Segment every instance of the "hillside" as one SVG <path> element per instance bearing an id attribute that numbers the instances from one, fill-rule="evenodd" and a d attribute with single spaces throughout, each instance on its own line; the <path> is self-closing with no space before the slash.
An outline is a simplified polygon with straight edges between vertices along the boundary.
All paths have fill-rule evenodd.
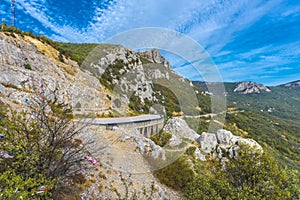
<path id="1" fill-rule="evenodd" d="M 299 133 L 300 123 L 300 115 L 298 111 L 300 108 L 300 91 L 298 87 L 274 86 L 267 88 L 271 91 L 262 91 L 258 93 L 243 94 L 234 91 L 239 85 L 239 83 L 224 83 L 227 94 L 226 94 L 229 111 L 226 118 L 228 124 L 233 123 L 239 128 L 247 132 L 249 137 L 265 143 L 270 147 L 273 155 L 278 159 L 282 166 L 286 165 L 286 164 L 294 168 L 299 169 L 300 163 L 299 149 L 300 143 L 300 137 Z M 194 85 L 207 92 L 206 84 L 203 82 L 193 82 Z M 207 83 L 212 85 L 215 83 Z"/>
<path id="2" fill-rule="evenodd" d="M 59 133 L 62 128 L 62 107 L 66 104 L 71 106 L 67 110 L 67 119 L 76 124 L 82 123 L 86 125 L 76 137 L 74 146 L 87 148 L 88 155 L 80 157 L 81 161 L 74 166 L 81 166 L 84 159 L 90 167 L 77 170 L 71 182 L 58 182 L 62 188 L 52 188 L 54 192 L 61 191 L 60 195 L 51 197 L 56 199 L 131 199 L 169 199 L 196 199 L 203 195 L 211 199 L 256 197 L 273 198 L 277 196 L 284 196 L 288 199 L 299 197 L 297 172 L 284 169 L 286 165 L 292 169 L 299 170 L 299 122 L 284 112 L 275 112 L 279 108 L 275 107 L 274 112 L 262 112 L 252 107 L 258 98 L 254 95 L 278 95 L 285 87 L 270 88 L 271 92 L 267 91 L 263 86 L 250 83 L 239 86 L 249 88 L 245 94 L 235 93 L 236 84 L 225 83 L 229 103 L 225 126 L 219 121 L 219 116 L 225 113 L 211 113 L 211 96 L 204 88 L 198 89 L 199 84 L 190 82 L 171 69 L 170 64 L 156 49 L 138 53 L 121 45 L 56 43 L 44 37 L 38 37 L 12 28 L 0 32 L 0 110 L 1 150 L 6 148 L 8 153 L 1 151 L 0 166 L 0 194 L 6 197 L 20 198 L 24 195 L 30 195 L 37 199 L 42 198 L 33 191 L 39 186 L 31 180 L 32 187 L 28 188 L 23 180 L 39 178 L 39 174 L 24 173 L 27 178 L 20 178 L 18 173 L 14 181 L 21 184 L 20 192 L 11 192 L 13 186 L 9 185 L 12 174 L 7 167 L 12 163 L 20 163 L 33 157 L 43 165 L 44 160 L 39 158 L 37 150 L 31 147 L 52 139 L 45 140 L 43 134 L 52 129 Z M 157 134 L 146 137 L 147 133 L 141 134 L 143 129 L 124 128 L 119 123 L 111 127 L 93 124 L 91 120 L 96 118 L 141 115 L 149 113 L 158 114 L 165 117 L 162 130 Z M 57 157 L 68 154 L 69 150 L 73 144 L 67 140 L 60 150 L 49 159 L 56 163 Z M 16 111 L 5 114 L 7 106 Z M 49 125 L 46 129 L 36 125 L 40 123 Z M 272 156 L 281 164 L 280 169 L 272 158 Z M 37 107 L 37 102 L 48 105 L 43 107 Z M 286 108 L 289 112 L 292 106 L 289 101 Z M 20 145 L 10 145 L 15 141 L 20 141 Z M 299 102 L 297 98 L 290 95 L 294 102 Z M 51 198 L 44 190 L 44 198 Z M 17 154 L 28 148 L 28 153 Z M 19 113 L 25 115 L 10 119 Z M 261 184 L 253 185 L 249 179 Z M 198 187 L 199 181 L 206 187 Z M 200 193 L 193 197 L 195 191 Z M 241 181 L 239 185 L 235 185 L 237 181 Z M 48 117 L 49 121 L 42 121 Z M 23 138 L 24 130 L 27 134 Z M 246 176 L 241 178 L 240 173 Z M 27 146 L 22 143 L 27 141 Z M 131 123 L 138 126 L 136 122 Z M 39 142 L 35 143 L 37 137 Z"/>
<path id="3" fill-rule="evenodd" d="M 207 95 L 202 95 L 200 91 L 196 88 L 191 86 L 190 81 L 180 76 L 170 68 L 170 64 L 160 54 L 157 50 L 136 53 L 129 49 L 120 46 L 105 44 L 100 44 L 92 50 L 93 44 L 83 44 L 57 43 L 59 49 L 71 58 L 81 64 L 81 69 L 87 70 L 100 80 L 101 84 L 111 91 L 121 93 L 122 102 L 130 102 L 129 107 L 137 113 L 147 113 L 153 104 L 160 104 L 165 106 L 165 111 L 168 116 L 172 116 L 172 113 L 178 113 L 182 112 L 191 115 L 205 114 L 210 112 L 210 99 Z M 90 53 L 83 63 L 79 58 L 85 57 L 90 50 Z M 149 61 L 149 56 L 155 60 Z M 144 85 L 135 85 L 140 83 Z"/>
<path id="4" fill-rule="evenodd" d="M 1 57 L 0 92 L 1 110 L 3 103 L 18 111 L 34 109 L 37 99 L 42 95 L 50 101 L 61 102 L 71 105 L 75 118 L 108 117 L 138 115 L 150 112 L 165 114 L 169 116 L 186 114 L 193 115 L 209 112 L 209 105 L 210 99 L 199 92 L 195 93 L 189 81 L 181 77 L 162 63 L 152 63 L 130 49 L 121 46 L 102 44 L 93 49 L 96 53 L 87 55 L 94 46 L 83 44 L 57 44 L 47 38 L 34 36 L 12 28 L 5 32 L 0 32 L 1 45 L 0 50 Z M 129 171 L 112 170 L 118 165 L 126 169 L 126 163 L 113 162 L 132 154 L 143 170 L 151 167 L 144 159 L 145 153 L 155 151 L 151 148 L 158 148 L 152 141 L 150 150 L 145 151 L 141 145 L 148 145 L 149 139 L 145 141 L 136 138 L 132 141 L 119 141 L 120 134 L 130 135 L 132 132 L 110 132 L 92 127 L 80 136 L 80 140 L 97 141 L 96 135 L 103 139 L 90 147 L 90 152 L 94 152 L 94 156 L 97 160 L 101 158 L 102 165 L 95 170 L 102 173 L 91 170 L 84 173 L 85 181 L 79 188 L 75 187 L 69 191 L 66 190 L 64 196 L 73 193 L 77 195 L 83 195 L 88 198 L 94 195 L 98 198 L 114 196 L 113 185 L 124 194 L 125 187 L 122 182 L 122 177 L 118 181 L 119 176 L 131 177 L 135 183 L 132 190 L 141 191 L 143 186 L 150 190 L 150 184 L 154 184 L 157 191 L 155 195 L 164 196 L 168 193 L 169 198 L 178 198 L 178 193 L 160 183 L 151 173 L 147 176 L 141 174 L 133 175 L 131 170 L 134 170 L 129 162 Z M 105 146 L 115 144 L 109 152 L 95 152 L 96 149 L 101 149 L 103 144 Z M 120 153 L 120 148 L 129 150 Z M 190 92 L 194 95 L 191 99 Z M 93 178 L 99 175 L 100 178 Z M 86 58 L 82 63 L 82 58 Z"/>
<path id="5" fill-rule="evenodd" d="M 255 93 L 242 94 L 235 91 L 238 87 L 238 83 L 224 83 L 225 87 L 227 93 L 228 107 L 235 107 L 239 109 L 250 109 L 261 112 L 266 112 L 272 115 L 285 119 L 298 120 L 300 119 L 300 115 L 298 111 L 300 108 L 300 100 L 299 98 L 300 94 L 300 88 L 293 85 L 289 87 L 290 83 L 288 84 L 277 86 L 273 86 L 267 87 L 268 91 L 263 90 L 259 93 L 253 92 Z M 198 87 L 204 91 L 208 91 L 205 82 L 192 82 Z M 208 84 L 214 84 L 213 82 Z"/>

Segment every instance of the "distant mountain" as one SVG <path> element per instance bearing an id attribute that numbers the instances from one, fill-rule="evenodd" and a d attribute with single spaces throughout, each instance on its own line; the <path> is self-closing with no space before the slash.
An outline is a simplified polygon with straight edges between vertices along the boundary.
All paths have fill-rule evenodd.
<path id="1" fill-rule="evenodd" d="M 271 90 L 267 87 L 262 84 L 254 82 L 246 81 L 244 82 L 225 82 L 223 83 L 225 87 L 226 93 L 227 94 L 237 93 L 238 94 L 257 94 L 265 92 L 271 92 Z M 208 83 L 199 81 L 193 81 L 193 84 L 197 87 L 204 91 L 204 92 L 209 93 L 208 88 L 219 87 L 220 85 L 220 83 L 212 82 Z"/>
<path id="2" fill-rule="evenodd" d="M 230 83 L 226 82 L 224 84 L 227 98 L 227 102 L 229 107 L 237 107 L 240 109 L 249 109 L 261 112 L 266 112 L 272 115 L 286 119 L 300 120 L 300 115 L 298 111 L 300 110 L 300 89 L 299 85 L 300 81 L 295 81 L 293 82 L 278 86 L 273 86 L 267 87 L 263 85 L 258 83 L 248 82 L 242 82 L 238 83 L 234 82 Z M 219 86 L 217 83 L 207 83 L 198 81 L 194 81 L 193 84 L 199 88 L 207 94 L 211 94 L 207 86 L 210 88 Z"/>
<path id="3" fill-rule="evenodd" d="M 238 83 L 237 87 L 232 91 L 237 92 L 241 94 L 248 94 L 257 93 L 261 93 L 262 91 L 271 92 L 271 90 L 262 84 L 257 83 L 253 82 L 242 82 Z"/>
<path id="4" fill-rule="evenodd" d="M 282 86 L 292 88 L 300 87 L 300 80 L 298 80 L 296 81 L 291 82 L 284 84 L 278 86 Z"/>
<path id="5" fill-rule="evenodd" d="M 300 124 L 300 92 L 299 81 L 293 82 L 278 86 L 263 87 L 263 85 L 259 84 L 252 85 L 251 83 L 247 84 L 245 82 L 239 83 L 235 82 L 229 83 L 227 82 L 223 83 L 225 87 L 228 111 L 226 114 L 226 122 L 225 127 L 233 131 L 237 128 L 246 132 L 247 132 L 247 136 L 256 140 L 256 141 L 263 142 L 271 146 L 272 150 L 269 151 L 278 159 L 282 166 L 287 165 L 300 170 L 300 161 L 299 152 L 300 136 L 299 132 Z M 208 83 L 196 81 L 192 81 L 194 85 L 202 90 L 204 94 L 211 95 L 215 95 L 210 91 L 214 91 L 214 87 L 219 87 L 221 83 L 212 82 Z M 250 91 L 262 88 L 258 94 L 258 92 L 248 93 Z M 246 94 L 241 94 L 236 90 L 240 90 Z M 206 123 L 202 120 L 202 124 Z M 230 125 L 234 126 L 230 129 Z"/>

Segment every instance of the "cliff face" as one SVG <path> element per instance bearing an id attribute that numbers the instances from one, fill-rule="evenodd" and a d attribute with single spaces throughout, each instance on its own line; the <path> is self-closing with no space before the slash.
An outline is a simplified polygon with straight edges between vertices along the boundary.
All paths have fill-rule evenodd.
<path id="1" fill-rule="evenodd" d="M 152 63 L 162 64 L 163 65 L 169 69 L 171 69 L 171 65 L 170 62 L 165 59 L 160 53 L 158 49 L 152 49 L 152 50 L 141 52 L 138 53 L 138 55 Z"/>
<path id="2" fill-rule="evenodd" d="M 100 45 L 92 51 L 90 55 L 83 64 L 83 69 L 85 69 L 92 72 L 94 76 L 100 79 L 101 83 L 103 84 L 113 92 L 120 96 L 121 100 L 127 105 L 131 96 L 135 93 L 135 96 L 139 96 L 142 103 L 147 99 L 151 101 L 155 100 L 153 88 L 151 79 L 146 75 L 144 68 L 139 55 L 131 50 L 121 46 L 117 46 L 111 45 L 109 47 Z"/>
<path id="3" fill-rule="evenodd" d="M 157 49 L 149 51 L 137 53 L 125 47 L 114 45 L 101 44 L 93 50 L 83 63 L 81 68 L 92 73 L 101 83 L 112 92 L 113 99 L 112 102 L 112 107 L 120 113 L 126 113 L 126 106 L 130 105 L 129 107 L 139 112 L 149 112 L 154 104 L 164 104 L 165 100 L 160 89 L 155 86 L 159 85 L 172 91 L 178 99 L 184 99 L 183 102 L 190 102 L 191 100 L 189 93 L 194 93 L 189 81 L 180 76 L 170 68 L 169 62 L 163 57 L 162 57 Z M 194 105 L 197 101 L 197 99 L 191 99 L 195 101 L 187 104 L 191 107 L 195 108 L 199 105 Z M 158 111 L 155 107 L 154 110 Z"/>
<path id="4" fill-rule="evenodd" d="M 22 107 L 26 99 L 31 99 L 34 92 L 39 92 L 43 86 L 46 94 L 49 98 L 53 98 L 53 92 L 56 91 L 59 100 L 69 104 L 74 108 L 75 113 L 82 114 L 94 114 L 99 115 L 111 113 L 116 110 L 121 114 L 127 115 L 130 111 L 128 105 L 131 99 L 140 103 L 139 111 L 144 112 L 146 104 L 153 104 L 159 101 L 160 92 L 154 90 L 154 86 L 155 80 L 164 79 L 168 82 L 172 73 L 177 76 L 175 72 L 163 65 L 169 63 L 159 54 L 158 50 L 153 50 L 153 62 L 142 63 L 140 54 L 121 46 L 103 44 L 96 47 L 88 56 L 81 67 L 74 61 L 66 57 L 53 47 L 34 38 L 27 36 L 22 36 L 11 33 L 0 33 L 0 74 L 0 92 L 3 98 L 14 103 L 18 107 Z M 183 78 L 179 81 L 185 82 Z M 164 98 L 160 98 L 160 103 L 163 99 Z M 174 80 L 178 81 L 178 77 Z"/>
<path id="5" fill-rule="evenodd" d="M 21 107 L 25 105 L 25 99 L 29 99 L 34 98 L 34 93 L 39 93 L 42 89 L 45 90 L 45 94 L 49 99 L 53 98 L 53 92 L 56 91 L 59 100 L 72 105 L 74 107 L 83 108 L 108 108 L 109 102 L 106 96 L 108 93 L 101 85 L 97 79 L 88 72 L 81 71 L 77 63 L 60 55 L 58 51 L 47 44 L 45 44 L 38 40 L 27 36 L 22 37 L 16 34 L 9 36 L 4 33 L 0 33 L 0 71 L 1 99 L 8 101 L 13 101 L 15 107 Z"/>

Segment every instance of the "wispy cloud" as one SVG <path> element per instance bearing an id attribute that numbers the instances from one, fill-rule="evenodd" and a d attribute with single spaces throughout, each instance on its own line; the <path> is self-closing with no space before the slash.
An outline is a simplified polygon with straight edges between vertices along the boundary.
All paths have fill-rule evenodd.
<path id="1" fill-rule="evenodd" d="M 251 78 L 262 82 L 266 81 L 272 84 L 272 78 L 259 79 L 266 74 L 274 78 L 273 82 L 277 81 L 279 74 L 292 78 L 291 71 L 299 70 L 300 62 L 299 56 L 300 48 L 299 24 L 300 20 L 300 1 L 287 2 L 283 0 L 262 1 L 258 0 L 215 0 L 211 1 L 203 0 L 190 0 L 187 4 L 187 0 L 163 0 L 159 1 L 147 0 L 142 1 L 136 0 L 74 0 L 69 2 L 52 0 L 17 0 L 17 6 L 19 17 L 24 16 L 21 25 L 30 27 L 38 32 L 46 34 L 55 40 L 75 42 L 100 42 L 118 33 L 135 28 L 148 27 L 160 27 L 173 29 L 185 34 L 199 42 L 210 54 L 217 65 L 225 80 L 238 80 Z M 166 54 L 167 58 L 171 59 L 178 72 L 190 78 L 197 79 L 193 74 L 193 69 L 182 63 L 186 62 Z M 10 0 L 3 0 L 4 4 L 0 4 L 1 16 L 5 5 L 5 9 L 9 8 Z"/>

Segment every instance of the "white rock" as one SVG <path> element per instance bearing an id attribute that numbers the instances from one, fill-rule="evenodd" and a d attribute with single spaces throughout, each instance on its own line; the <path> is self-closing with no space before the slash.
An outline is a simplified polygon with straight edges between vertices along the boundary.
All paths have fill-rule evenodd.
<path id="1" fill-rule="evenodd" d="M 206 161 L 206 157 L 205 154 L 204 154 L 197 148 L 196 147 L 195 153 L 195 157 L 196 159 L 200 159 L 202 161 Z"/>
<path id="2" fill-rule="evenodd" d="M 209 153 L 216 149 L 217 143 L 218 145 L 217 139 L 215 134 L 211 133 L 209 133 L 203 132 L 197 140 L 197 141 L 201 146 L 201 150 L 205 152 L 205 153 Z"/>
<path id="3" fill-rule="evenodd" d="M 172 138 L 171 141 L 173 145 L 175 145 L 179 144 L 182 138 L 185 138 L 190 140 L 193 141 L 199 138 L 199 134 L 198 134 L 188 126 L 188 125 L 182 118 L 178 117 L 174 117 L 174 118 L 169 119 L 166 123 L 162 131 L 169 132 L 172 134 Z"/>
<path id="4" fill-rule="evenodd" d="M 216 136 L 219 144 L 228 145 L 230 144 L 230 141 L 233 136 L 233 134 L 229 131 L 222 129 L 221 129 L 217 131 Z"/>

